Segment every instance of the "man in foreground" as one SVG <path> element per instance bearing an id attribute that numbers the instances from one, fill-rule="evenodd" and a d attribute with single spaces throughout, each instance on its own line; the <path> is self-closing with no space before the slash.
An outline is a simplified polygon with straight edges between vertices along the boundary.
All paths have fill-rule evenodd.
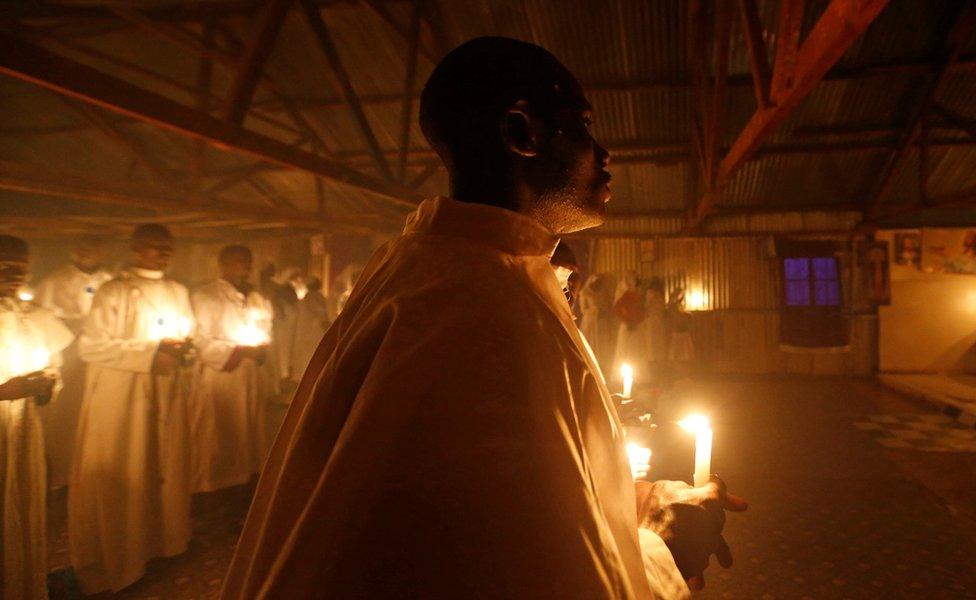
<path id="1" fill-rule="evenodd" d="M 193 323 L 187 288 L 165 276 L 173 251 L 173 239 L 167 227 L 147 223 L 136 228 L 131 242 L 136 263 L 99 288 L 79 339 L 79 354 L 88 366 L 68 495 L 69 555 L 85 595 L 124 588 L 142 577 L 149 559 L 183 553 L 190 539 L 186 401 L 181 364 Z"/>
<path id="2" fill-rule="evenodd" d="M 313 356 L 265 468 L 223 590 L 223 599 L 380 597 L 601 598 L 681 597 L 689 593 L 674 560 L 697 569 L 684 577 L 698 577 L 720 542 L 722 495 L 714 483 L 684 498 L 698 519 L 679 536 L 692 560 L 672 555 L 652 530 L 643 552 L 638 537 L 638 500 L 624 448 L 623 434 L 604 382 L 584 346 L 549 261 L 560 235 L 600 225 L 610 196 L 607 152 L 589 137 L 589 107 L 576 80 L 552 55 L 537 46 L 501 38 L 479 38 L 450 52 L 433 72 L 424 89 L 420 107 L 422 131 L 448 167 L 452 197 L 427 200 L 408 219 L 403 235 L 379 250 L 365 268 L 342 313 Z M 640 505 L 665 513 L 671 506 L 664 494 L 652 499 L 644 488 Z M 676 519 L 651 519 L 668 538 Z M 708 493 L 713 499 L 708 512 L 699 501 Z"/>

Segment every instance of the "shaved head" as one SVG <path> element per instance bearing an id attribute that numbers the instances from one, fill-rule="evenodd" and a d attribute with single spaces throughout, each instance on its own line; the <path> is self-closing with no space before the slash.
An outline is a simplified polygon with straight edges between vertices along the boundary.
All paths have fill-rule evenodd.
<path id="1" fill-rule="evenodd" d="M 172 234 L 168 228 L 160 224 L 152 223 L 148 223 L 137 226 L 133 232 L 132 237 L 133 242 L 150 241 L 167 240 L 171 241 L 173 238 Z"/>
<path id="2" fill-rule="evenodd" d="M 533 44 L 503 37 L 484 37 L 471 40 L 449 52 L 433 71 L 423 89 L 420 104 L 420 124 L 425 137 L 444 163 L 450 179 L 451 196 L 456 200 L 493 205 L 527 215 L 557 233 L 568 233 L 601 224 L 605 216 L 605 204 L 610 198 L 609 154 L 591 137 L 592 111 L 577 80 L 563 64 L 545 49 Z"/>
<path id="3" fill-rule="evenodd" d="M 420 122 L 423 133 L 450 170 L 475 167 L 484 155 L 500 152 L 503 148 L 498 125 L 506 109 L 521 99 L 529 100 L 543 113 L 553 113 L 557 108 L 578 103 L 582 95 L 582 89 L 574 77 L 550 52 L 536 45 L 504 37 L 481 37 L 468 41 L 447 54 L 433 71 L 422 92 L 420 104 Z"/>

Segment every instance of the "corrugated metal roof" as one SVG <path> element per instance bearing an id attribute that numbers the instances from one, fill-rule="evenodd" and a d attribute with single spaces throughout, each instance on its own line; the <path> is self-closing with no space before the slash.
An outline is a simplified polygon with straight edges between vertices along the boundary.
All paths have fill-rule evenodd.
<path id="1" fill-rule="evenodd" d="M 479 35 L 505 35 L 542 44 L 558 57 L 583 81 L 595 110 L 595 137 L 621 158 L 613 167 L 615 199 L 608 208 L 613 215 L 684 209 L 699 190 L 691 145 L 692 96 L 687 51 L 688 3 L 680 0 L 476 0 L 461 2 L 439 0 L 434 4 L 444 23 L 443 37 L 452 45 Z M 746 163 L 724 192 L 717 208 L 824 206 L 865 202 L 910 113 L 927 74 L 917 68 L 909 72 L 890 72 L 823 81 L 768 140 L 756 159 Z M 280 106 L 280 93 L 294 99 L 302 118 L 328 148 L 378 178 L 365 140 L 300 9 L 289 13 L 266 67 L 277 89 L 261 82 L 246 127 L 278 140 L 311 148 L 295 118 Z M 106 12 L 102 16 L 18 20 L 21 35 L 60 54 L 187 105 L 193 105 L 200 58 L 191 48 L 140 29 Z M 391 165 L 397 164 L 408 42 L 400 32 L 408 28 L 412 5 L 398 0 L 377 1 L 397 27 L 360 2 L 333 0 L 323 3 L 322 14 L 377 139 Z M 130 151 L 89 127 L 49 92 L 3 77 L 0 81 L 0 158 L 76 169 L 104 179 L 150 182 L 151 174 L 134 163 Z M 922 64 L 938 57 L 958 5 L 952 2 L 893 0 L 837 66 L 848 70 L 900 62 Z M 728 94 L 720 146 L 730 146 L 756 109 L 742 27 L 734 8 L 729 72 L 733 79 Z M 976 186 L 976 146 L 969 140 L 930 148 L 929 194 L 938 197 Z M 185 179 L 197 145 L 176 134 L 114 116 L 110 117 L 151 151 L 157 163 Z M 288 205 L 313 211 L 318 203 L 312 178 L 304 174 L 279 168 L 258 172 L 252 177 Z M 326 205 L 341 214 L 380 211 L 396 221 L 405 211 L 342 185 L 325 182 Z M 976 86 L 976 68 L 950 72 L 936 97 L 938 102 L 972 121 Z M 257 20 L 254 11 L 220 17 L 216 45 L 231 55 L 252 36 Z M 207 147 L 203 183 L 210 188 L 255 161 L 251 158 Z M 893 205 L 917 201 L 918 152 L 908 151 L 884 201 Z M 235 74 L 233 65 L 215 64 L 212 79 L 212 112 L 219 115 Z M 415 94 L 433 67 L 435 36 L 428 22 L 423 25 Z M 411 157 L 408 180 L 421 172 L 431 155 L 416 123 L 417 105 L 414 101 L 410 145 L 419 152 Z M 266 206 L 270 200 L 246 181 L 227 186 L 222 197 Z M 779 1 L 758 2 L 766 39 L 772 57 Z M 177 34 L 200 41 L 202 26 L 199 19 L 160 21 Z M 419 190 L 426 195 L 447 192 L 444 171 L 434 174 Z M 804 31 L 810 30 L 829 0 L 807 1 Z M 827 152 L 796 149 L 824 144 L 874 146 Z M 965 135 L 943 128 L 931 131 L 931 137 L 965 140 Z M 140 3 L 139 9 L 179 7 L 180 2 Z M 659 164 L 660 155 L 669 155 L 671 163 Z M 970 42 L 967 52 L 976 52 L 976 42 Z M 4 204 L 14 197 L 0 195 Z"/>

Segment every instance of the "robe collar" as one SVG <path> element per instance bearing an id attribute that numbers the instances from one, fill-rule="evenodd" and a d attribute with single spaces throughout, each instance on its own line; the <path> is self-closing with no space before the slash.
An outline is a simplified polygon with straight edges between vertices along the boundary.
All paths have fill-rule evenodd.
<path id="1" fill-rule="evenodd" d="M 134 276 L 147 279 L 158 280 L 162 279 L 164 276 L 164 271 L 145 269 L 133 266 L 128 269 Z"/>
<path id="2" fill-rule="evenodd" d="M 445 197 L 436 197 L 422 201 L 416 210 L 407 217 L 404 234 L 421 233 L 465 238 L 494 247 L 506 253 L 518 256 L 552 256 L 559 239 L 551 230 L 532 218 L 507 209 L 481 204 L 461 202 Z"/>

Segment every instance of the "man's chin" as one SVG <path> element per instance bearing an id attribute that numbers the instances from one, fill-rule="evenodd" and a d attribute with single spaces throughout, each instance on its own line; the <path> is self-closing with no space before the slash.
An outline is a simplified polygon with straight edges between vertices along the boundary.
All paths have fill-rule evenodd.
<path id="1" fill-rule="evenodd" d="M 577 216 L 569 226 L 561 233 L 568 234 L 595 228 L 603 225 L 606 219 L 606 213 L 605 209 L 602 205 L 598 208 L 588 207 L 587 210 L 580 211 Z"/>

